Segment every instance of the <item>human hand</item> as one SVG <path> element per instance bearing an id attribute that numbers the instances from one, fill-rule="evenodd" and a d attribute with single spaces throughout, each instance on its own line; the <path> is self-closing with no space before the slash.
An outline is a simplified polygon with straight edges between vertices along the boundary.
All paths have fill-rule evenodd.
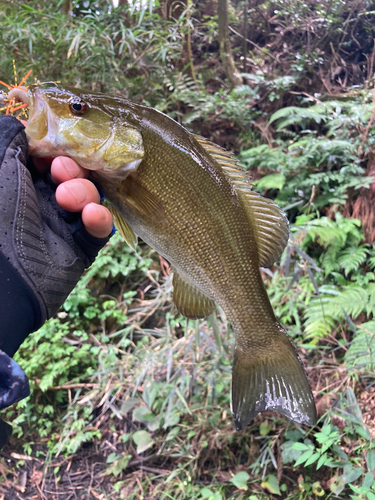
<path id="1" fill-rule="evenodd" d="M 112 226 L 112 217 L 108 210 L 100 205 L 100 198 L 97 188 L 87 179 L 88 173 L 68 157 L 60 157 L 53 160 L 51 165 L 35 160 L 33 179 L 26 166 L 28 146 L 23 126 L 15 117 L 5 116 L 0 118 L 0 348 L 0 410 L 29 395 L 29 382 L 22 368 L 11 358 L 27 335 L 38 328 L 50 317 L 55 314 L 77 282 L 85 268 L 91 264 L 100 249 L 108 241 Z M 0 450 L 11 436 L 11 426 L 0 419 Z M 50 176 L 45 175 L 50 168 Z"/>
<path id="2" fill-rule="evenodd" d="M 110 234 L 113 226 L 113 221 L 112 216 L 107 208 L 99 204 L 100 200 L 100 196 L 98 191 L 94 184 L 88 180 L 89 171 L 79 166 L 72 158 L 61 156 L 52 160 L 37 158 L 33 158 L 34 165 L 38 171 L 42 173 L 50 170 L 52 180 L 58 185 L 55 195 L 58 203 L 63 209 L 72 212 L 81 212 L 82 221 L 86 230 L 93 236 L 99 238 L 103 238 Z M 23 121 L 24 125 L 28 123 Z"/>
<path id="3" fill-rule="evenodd" d="M 84 226 L 88 233 L 97 238 L 105 238 L 112 232 L 113 222 L 112 216 L 108 209 L 100 204 L 100 196 L 98 191 L 94 184 L 87 179 L 89 172 L 85 169 L 81 168 L 73 159 L 61 156 L 53 160 L 51 166 L 51 175 L 53 180 L 59 185 L 56 190 L 55 196 L 58 203 L 63 209 L 72 212 L 81 212 L 81 216 Z"/>
<path id="4" fill-rule="evenodd" d="M 81 212 L 82 221 L 89 234 L 98 238 L 103 238 L 107 236 L 111 233 L 113 226 L 113 219 L 111 214 L 107 208 L 99 205 L 100 197 L 99 193 L 93 183 L 86 180 L 89 174 L 88 170 L 81 167 L 72 159 L 68 157 L 60 156 L 51 161 L 41 158 L 34 158 L 33 162 L 37 170 L 42 173 L 51 170 L 51 178 L 59 185 L 65 183 L 57 188 L 56 193 L 56 199 L 60 206 L 66 210 L 72 212 Z M 20 120 L 22 124 L 26 127 L 28 122 L 24 120 Z M 73 179 L 73 183 L 69 182 Z"/>
<path id="5" fill-rule="evenodd" d="M 27 144 L 23 125 L 13 117 L 0 117 L 0 220 L 1 246 L 0 251 L 17 271 L 24 281 L 26 286 L 31 289 L 40 306 L 40 318 L 37 328 L 56 312 L 75 285 L 85 268 L 91 264 L 101 247 L 107 242 L 112 226 L 112 217 L 107 209 L 99 205 L 100 198 L 97 189 L 87 178 L 87 172 L 70 159 L 65 157 L 56 158 L 52 163 L 50 176 L 40 174 L 42 167 L 37 164 L 32 178 L 26 166 L 27 158 Z M 0 348 L 4 347 L 0 341 Z"/>

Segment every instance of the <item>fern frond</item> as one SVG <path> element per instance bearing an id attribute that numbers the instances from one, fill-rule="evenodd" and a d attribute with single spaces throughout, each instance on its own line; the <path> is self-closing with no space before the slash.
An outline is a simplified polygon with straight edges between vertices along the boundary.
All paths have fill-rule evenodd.
<path id="1" fill-rule="evenodd" d="M 321 259 L 322 267 L 323 268 L 326 275 L 328 275 L 335 271 L 339 270 L 339 265 L 337 261 L 337 252 L 336 250 L 333 246 L 328 249 L 328 251 L 324 253 Z"/>
<path id="2" fill-rule="evenodd" d="M 366 308 L 366 313 L 369 317 L 372 313 L 373 317 L 375 317 L 375 283 L 370 283 L 368 286 L 368 300 Z"/>
<path id="3" fill-rule="evenodd" d="M 324 108 L 316 106 L 313 106 L 309 108 L 302 108 L 294 106 L 289 106 L 291 107 L 286 107 L 279 110 L 274 113 L 269 120 L 269 124 L 281 118 L 289 118 L 294 117 L 299 120 L 308 119 L 314 119 L 318 124 L 322 120 L 326 118 L 326 112 L 323 112 Z"/>
<path id="4" fill-rule="evenodd" d="M 257 181 L 254 182 L 254 184 L 257 188 L 258 189 L 277 189 L 281 190 L 283 188 L 285 181 L 286 180 L 284 175 L 279 173 L 275 173 L 277 174 L 270 174 L 265 176 Z"/>
<path id="5" fill-rule="evenodd" d="M 375 369 L 375 321 L 371 321 L 361 325 L 359 328 L 359 334 L 356 336 L 346 352 L 344 358 L 346 362 L 348 370 L 351 370 L 374 373 Z"/>
<path id="6" fill-rule="evenodd" d="M 358 269 L 360 265 L 364 263 L 368 254 L 368 249 L 364 244 L 358 247 L 352 246 L 341 251 L 338 255 L 338 264 L 344 271 L 346 277 L 349 273 Z"/>
<path id="7" fill-rule="evenodd" d="M 253 88 L 248 85 L 238 85 L 240 86 L 236 86 L 232 91 L 233 94 L 241 96 L 253 95 L 254 93 L 254 92 Z"/>
<path id="8" fill-rule="evenodd" d="M 369 302 L 372 300 L 368 289 L 358 286 L 352 286 L 340 291 L 334 287 L 321 287 L 320 291 L 326 290 L 325 294 L 313 298 L 305 312 L 305 331 L 310 336 L 323 336 L 330 332 L 337 322 L 345 319 L 345 313 L 355 319 L 363 312 L 367 310 Z"/>
<path id="9" fill-rule="evenodd" d="M 375 257 L 371 257 L 368 259 L 368 263 L 370 267 L 370 269 L 375 269 Z"/>

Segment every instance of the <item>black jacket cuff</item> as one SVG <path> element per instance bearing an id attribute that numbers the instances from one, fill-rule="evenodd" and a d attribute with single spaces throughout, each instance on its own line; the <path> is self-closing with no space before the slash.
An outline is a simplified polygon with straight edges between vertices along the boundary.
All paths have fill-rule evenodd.
<path id="1" fill-rule="evenodd" d="M 41 313 L 38 301 L 29 287 L 4 255 L 0 251 L 0 349 L 11 357 L 15 354 L 19 347 L 28 335 L 39 327 L 41 322 Z"/>

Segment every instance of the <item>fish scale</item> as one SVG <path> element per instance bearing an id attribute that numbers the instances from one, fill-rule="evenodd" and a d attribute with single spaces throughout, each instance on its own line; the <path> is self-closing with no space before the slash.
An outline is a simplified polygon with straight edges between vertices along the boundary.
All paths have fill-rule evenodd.
<path id="1" fill-rule="evenodd" d="M 235 337 L 232 385 L 232 410 L 237 430 L 247 426 L 259 412 L 267 410 L 277 411 L 296 422 L 312 425 L 316 420 L 315 407 L 310 388 L 296 349 L 275 317 L 261 277 L 259 266 L 270 265 L 281 255 L 288 238 L 288 223 L 281 211 L 273 202 L 252 191 L 246 175 L 225 150 L 192 134 L 167 116 L 151 108 L 133 103 L 121 98 L 89 93 L 71 88 L 52 87 L 47 89 L 29 88 L 31 119 L 27 129 L 33 154 L 52 156 L 62 152 L 72 157 L 81 165 L 92 170 L 90 177 L 99 184 L 111 206 L 117 226 L 132 247 L 136 242 L 135 233 L 173 265 L 176 307 L 188 317 L 199 318 L 211 313 L 215 301 L 222 307 L 232 325 Z M 80 108 L 80 103 L 84 103 L 84 111 L 75 117 L 75 110 Z M 69 104 L 75 102 L 74 110 Z"/>

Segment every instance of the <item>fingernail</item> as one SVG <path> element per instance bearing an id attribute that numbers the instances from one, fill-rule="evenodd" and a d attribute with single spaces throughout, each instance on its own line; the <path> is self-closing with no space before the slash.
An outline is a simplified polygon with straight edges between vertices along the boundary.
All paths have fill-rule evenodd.
<path id="1" fill-rule="evenodd" d="M 67 189 L 69 193 L 73 196 L 77 203 L 78 204 L 80 204 L 86 200 L 88 194 L 87 191 L 86 187 L 80 182 L 75 182 L 69 181 L 66 186 L 64 183 L 65 190 L 66 189 Z"/>
<path id="2" fill-rule="evenodd" d="M 106 219 L 107 211 L 105 208 L 100 205 L 99 205 L 95 203 L 91 204 L 94 205 L 96 211 L 99 217 L 103 220 L 105 220 Z"/>
<path id="3" fill-rule="evenodd" d="M 80 170 L 77 164 L 63 157 L 59 158 L 61 162 L 63 167 L 64 167 L 68 174 L 72 179 L 77 178 L 80 172 Z"/>

